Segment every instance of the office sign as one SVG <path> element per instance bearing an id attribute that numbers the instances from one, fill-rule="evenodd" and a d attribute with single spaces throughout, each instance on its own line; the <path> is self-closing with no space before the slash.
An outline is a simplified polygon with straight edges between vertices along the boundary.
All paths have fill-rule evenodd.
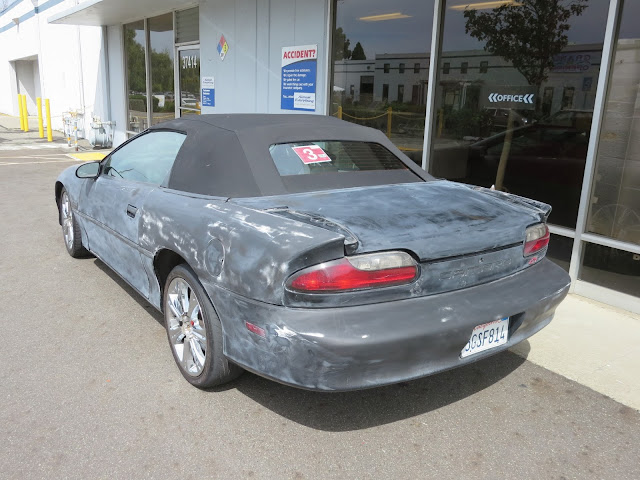
<path id="1" fill-rule="evenodd" d="M 485 107 L 504 108 L 513 108 L 521 110 L 531 110 L 535 109 L 535 102 L 536 96 L 535 89 L 531 87 L 499 87 L 490 91 L 486 98 Z"/>
<path id="2" fill-rule="evenodd" d="M 281 99 L 281 109 L 286 110 L 298 110 L 315 111 L 316 107 L 316 85 L 318 52 L 317 45 L 307 45 L 303 46 L 282 47 Z"/>

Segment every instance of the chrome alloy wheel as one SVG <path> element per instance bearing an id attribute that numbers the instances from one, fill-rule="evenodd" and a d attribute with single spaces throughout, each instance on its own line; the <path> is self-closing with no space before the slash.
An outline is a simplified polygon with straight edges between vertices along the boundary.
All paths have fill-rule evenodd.
<path id="1" fill-rule="evenodd" d="M 205 326 L 201 308 L 194 290 L 183 278 L 177 277 L 172 280 L 167 290 L 165 310 L 170 342 L 182 368 L 188 375 L 196 377 L 202 373 L 205 363 L 207 348 L 207 340 Z"/>
<path id="2" fill-rule="evenodd" d="M 73 216 L 70 201 L 68 195 L 65 190 L 62 195 L 61 202 L 61 206 L 62 224 L 64 239 L 67 247 L 70 251 L 73 247 L 74 239 Z"/>

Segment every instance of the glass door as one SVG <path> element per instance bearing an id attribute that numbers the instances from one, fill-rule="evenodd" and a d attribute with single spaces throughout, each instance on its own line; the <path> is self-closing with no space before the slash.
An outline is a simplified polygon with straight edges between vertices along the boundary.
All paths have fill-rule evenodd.
<path id="1" fill-rule="evenodd" d="M 192 46 L 178 47 L 178 79 L 176 93 L 175 97 L 179 100 L 177 104 L 177 113 L 180 117 L 185 115 L 194 114 L 200 114 L 201 110 L 200 85 L 200 49 L 198 45 Z"/>
<path id="2" fill-rule="evenodd" d="M 640 298 L 640 28 L 637 20 L 640 13 L 640 2 L 624 2 L 610 77 L 590 196 L 586 228 L 582 238 L 585 242 L 578 279 Z"/>

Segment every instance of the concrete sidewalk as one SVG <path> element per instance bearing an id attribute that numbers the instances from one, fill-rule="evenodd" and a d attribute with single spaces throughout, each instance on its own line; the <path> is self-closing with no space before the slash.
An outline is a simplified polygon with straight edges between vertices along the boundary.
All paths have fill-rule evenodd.
<path id="1" fill-rule="evenodd" d="M 63 143 L 66 145 L 65 139 L 62 133 L 54 130 L 52 133 L 53 142 L 48 142 L 46 136 L 46 126 L 44 129 L 44 138 L 39 138 L 39 133 L 38 118 L 34 116 L 28 117 L 29 131 L 25 132 L 21 130 L 19 117 L 0 114 L 0 145 L 25 145 L 36 146 L 46 148 L 50 145 L 56 144 L 58 146 Z"/>
<path id="2" fill-rule="evenodd" d="M 532 362 L 608 396 L 627 406 L 640 410 L 640 315 L 621 310 L 575 295 L 569 295 L 558 308 L 554 319 L 551 324 L 528 340 L 510 349 Z"/>
<path id="3" fill-rule="evenodd" d="M 12 147 L 25 146 L 30 149 L 37 148 L 56 148 L 63 147 L 72 148 L 67 146 L 67 141 L 62 131 L 52 130 L 53 141 L 48 143 L 47 138 L 46 125 L 44 128 L 44 138 L 40 138 L 38 120 L 37 116 L 32 116 L 28 117 L 29 131 L 25 132 L 21 129 L 20 122 L 20 117 L 7 115 L 0 113 L 0 148 L 9 149 L 15 149 Z M 85 139 L 79 139 L 78 145 L 82 150 L 93 149 L 92 145 Z"/>

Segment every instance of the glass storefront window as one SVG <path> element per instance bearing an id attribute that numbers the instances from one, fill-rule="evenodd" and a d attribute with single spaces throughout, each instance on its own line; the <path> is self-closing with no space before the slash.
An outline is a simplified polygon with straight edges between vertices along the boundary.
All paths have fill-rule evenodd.
<path id="1" fill-rule="evenodd" d="M 584 248 L 583 262 L 579 276 L 581 280 L 634 296 L 640 296 L 640 255 L 600 245 L 585 243 Z"/>
<path id="2" fill-rule="evenodd" d="M 332 69 L 332 93 L 330 114 L 352 122 L 376 128 L 386 133 L 394 143 L 417 163 L 421 164 L 423 141 L 429 58 L 434 4 L 433 0 L 398 0 L 391 6 L 383 0 L 351 0 L 347 2 L 334 0 L 335 21 L 333 34 Z"/>
<path id="3" fill-rule="evenodd" d="M 124 48 L 126 60 L 127 76 L 128 110 L 128 131 L 133 132 L 141 132 L 147 128 L 147 97 L 146 93 L 147 89 L 146 85 L 145 42 L 144 22 L 143 20 L 124 25 Z"/>
<path id="4" fill-rule="evenodd" d="M 574 240 L 573 238 L 566 237 L 561 235 L 551 234 L 548 250 L 545 258 L 547 258 L 561 267 L 566 271 L 569 272 L 570 263 L 571 259 Z"/>
<path id="5" fill-rule="evenodd" d="M 442 48 L 433 116 L 434 140 L 430 157 L 430 172 L 435 176 L 499 189 L 549 203 L 554 207 L 549 222 L 575 229 L 595 97 L 609 0 L 584 0 L 572 2 L 559 2 L 555 0 L 528 0 L 471 3 L 464 0 L 446 0 Z"/>
<path id="6" fill-rule="evenodd" d="M 640 26 L 637 21 L 640 16 L 640 4 L 636 2 L 625 2 L 623 8 L 605 105 L 605 109 L 596 159 L 586 227 L 586 231 L 632 245 L 640 245 Z M 633 252 L 585 242 L 579 279 L 635 296 L 640 296 L 640 255 Z"/>
<path id="7" fill-rule="evenodd" d="M 180 110 L 180 116 L 192 114 L 199 114 L 201 109 L 200 88 L 200 52 L 199 48 L 179 49 L 179 63 L 178 67 L 179 71 L 180 101 L 179 112 Z"/>
<path id="8" fill-rule="evenodd" d="M 591 193 L 586 231 L 633 244 L 640 244 L 640 48 L 640 26 L 637 20 L 640 16 L 640 5 L 636 2 L 625 2 L 620 30 L 613 63 L 595 168 L 594 183 Z"/>
<path id="9" fill-rule="evenodd" d="M 176 44 L 180 44 L 190 42 L 195 42 L 199 41 L 199 7 L 196 7 L 176 12 L 176 33 L 175 40 Z"/>
<path id="10" fill-rule="evenodd" d="M 151 99 L 153 103 L 151 122 L 152 125 L 175 117 L 174 84 L 174 48 L 173 25 L 173 14 L 169 13 L 148 19 L 150 46 L 151 80 Z"/>

